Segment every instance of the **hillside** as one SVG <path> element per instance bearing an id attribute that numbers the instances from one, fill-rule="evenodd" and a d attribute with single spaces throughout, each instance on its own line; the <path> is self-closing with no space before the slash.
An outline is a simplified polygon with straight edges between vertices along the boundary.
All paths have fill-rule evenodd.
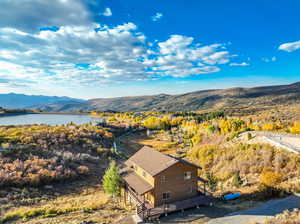
<path id="1" fill-rule="evenodd" d="M 150 110 L 187 111 L 202 109 L 229 108 L 237 107 L 262 106 L 272 106 L 282 104 L 291 104 L 300 103 L 300 82 L 288 85 L 270 86 L 251 88 L 236 88 L 212 90 L 206 90 L 177 95 L 168 95 L 164 94 L 149 96 L 119 97 L 115 98 L 99 98 L 81 102 L 66 102 L 54 103 L 38 107 L 34 108 L 50 111 L 67 111 L 90 110 L 110 110 L 123 112 L 124 111 L 145 111 Z"/>
<path id="2" fill-rule="evenodd" d="M 52 103 L 58 104 L 63 103 L 63 105 L 68 104 L 66 103 L 71 103 L 84 102 L 82 101 L 83 100 L 66 97 L 49 96 L 37 95 L 28 95 L 12 93 L 8 93 L 10 94 L 0 94 L 0 107 L 9 108 L 29 108 L 36 107 L 40 105 L 54 104 Z"/>

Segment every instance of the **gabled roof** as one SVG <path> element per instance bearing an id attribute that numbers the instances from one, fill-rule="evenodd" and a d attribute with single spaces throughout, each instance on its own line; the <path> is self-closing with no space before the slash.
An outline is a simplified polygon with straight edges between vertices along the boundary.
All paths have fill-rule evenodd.
<path id="1" fill-rule="evenodd" d="M 152 176 L 154 176 L 158 174 L 177 163 L 184 163 L 188 165 L 194 166 L 198 168 L 200 168 L 195 165 L 190 163 L 185 160 L 184 160 L 169 156 L 158 151 L 150 147 L 146 146 L 145 146 L 137 152 L 124 163 L 128 166 L 132 166 L 134 164 L 138 166 L 144 170 Z"/>

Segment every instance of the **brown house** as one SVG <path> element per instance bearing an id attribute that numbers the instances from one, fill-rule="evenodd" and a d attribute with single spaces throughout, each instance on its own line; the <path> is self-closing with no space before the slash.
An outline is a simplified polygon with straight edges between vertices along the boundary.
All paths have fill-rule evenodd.
<path id="1" fill-rule="evenodd" d="M 145 146 L 125 162 L 126 168 L 121 172 L 125 185 L 125 197 L 132 202 L 138 205 L 142 205 L 151 208 L 193 198 L 199 195 L 197 182 L 198 178 L 197 171 L 199 167 L 185 160 L 172 157 L 161 153 L 149 147 Z"/>

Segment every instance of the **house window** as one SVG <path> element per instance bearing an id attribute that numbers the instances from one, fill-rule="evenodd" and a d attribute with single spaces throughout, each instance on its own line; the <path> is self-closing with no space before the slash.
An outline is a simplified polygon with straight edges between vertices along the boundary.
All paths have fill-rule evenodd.
<path id="1" fill-rule="evenodd" d="M 184 173 L 184 180 L 190 180 L 192 175 L 193 174 L 189 171 L 188 171 Z"/>
<path id="2" fill-rule="evenodd" d="M 164 192 L 162 196 L 163 200 L 167 200 L 171 198 L 171 193 L 169 192 L 165 192 L 165 194 Z"/>
<path id="3" fill-rule="evenodd" d="M 161 176 L 161 182 L 164 183 L 166 182 L 166 176 Z"/>

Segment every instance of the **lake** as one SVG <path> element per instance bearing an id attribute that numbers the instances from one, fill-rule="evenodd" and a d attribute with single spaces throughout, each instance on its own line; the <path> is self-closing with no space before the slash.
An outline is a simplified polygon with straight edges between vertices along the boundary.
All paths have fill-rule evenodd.
<path id="1" fill-rule="evenodd" d="M 5 116 L 1 117 L 0 115 L 0 125 L 23 125 L 38 124 L 59 125 L 68 124 L 72 122 L 76 124 L 83 124 L 91 122 L 99 122 L 102 120 L 99 118 L 94 118 L 88 115 L 81 115 L 61 114 L 25 114 L 21 115 Z"/>

